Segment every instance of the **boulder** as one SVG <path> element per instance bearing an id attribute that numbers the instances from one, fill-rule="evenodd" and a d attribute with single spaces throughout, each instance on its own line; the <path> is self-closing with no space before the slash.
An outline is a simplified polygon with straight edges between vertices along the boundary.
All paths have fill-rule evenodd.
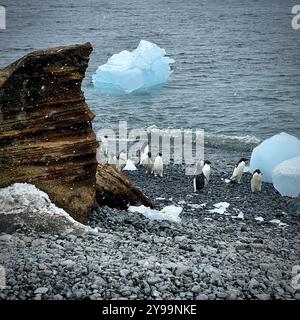
<path id="1" fill-rule="evenodd" d="M 96 194 L 97 200 L 100 206 L 106 205 L 115 208 L 123 209 L 127 209 L 129 205 L 141 204 L 149 207 L 154 209 L 154 205 L 151 200 L 144 195 L 138 188 L 133 185 L 131 181 L 127 178 L 125 174 L 119 170 L 108 164 L 99 164 L 96 179 L 96 184 L 97 192 Z"/>
<path id="2" fill-rule="evenodd" d="M 94 116 L 85 101 L 81 86 L 89 60 L 89 56 L 92 51 L 92 47 L 90 43 L 79 45 L 67 46 L 33 52 L 27 55 L 0 71 L 0 187 L 5 187 L 17 182 L 26 182 L 34 184 L 40 189 L 46 192 L 54 203 L 68 212 L 72 217 L 81 222 L 87 222 L 91 209 L 97 206 L 95 199 L 95 180 L 97 166 L 96 151 L 98 145 L 91 123 Z"/>

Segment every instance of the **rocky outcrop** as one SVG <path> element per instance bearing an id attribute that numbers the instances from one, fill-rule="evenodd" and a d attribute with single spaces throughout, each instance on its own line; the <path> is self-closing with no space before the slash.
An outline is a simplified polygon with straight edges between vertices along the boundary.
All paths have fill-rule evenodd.
<path id="1" fill-rule="evenodd" d="M 129 179 L 120 171 L 108 164 L 102 165 L 99 164 L 96 178 L 97 192 L 96 194 L 99 205 L 106 205 L 110 207 L 122 209 L 127 209 L 128 205 L 138 204 L 142 204 L 153 209 L 154 205 L 151 200 L 144 195 L 139 189 L 135 187 Z"/>
<path id="2" fill-rule="evenodd" d="M 51 200 L 58 206 L 64 209 L 78 221 L 85 223 L 88 219 L 90 210 L 96 206 L 95 195 L 95 180 L 97 164 L 96 155 L 97 141 L 90 121 L 95 117 L 86 103 L 81 87 L 81 82 L 84 77 L 92 47 L 90 43 L 86 44 L 54 48 L 31 53 L 0 71 L 0 187 L 5 187 L 15 182 L 30 182 L 49 194 Z"/>

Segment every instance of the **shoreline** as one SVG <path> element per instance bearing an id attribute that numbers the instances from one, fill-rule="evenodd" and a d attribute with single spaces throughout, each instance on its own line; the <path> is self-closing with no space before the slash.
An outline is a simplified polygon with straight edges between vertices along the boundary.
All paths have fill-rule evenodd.
<path id="1" fill-rule="evenodd" d="M 90 220 L 90 226 L 99 228 L 99 234 L 86 236 L 37 234 L 25 228 L 11 235 L 0 234 L 0 241 L 4 246 L 0 263 L 6 267 L 7 287 L 0 292 L 0 299 L 164 299 L 178 300 L 237 299 L 300 299 L 300 291 L 291 287 L 292 268 L 299 263 L 300 245 L 298 237 L 300 226 L 299 217 L 283 213 L 286 209 L 287 201 L 277 193 L 271 184 L 264 184 L 261 194 L 250 194 L 250 175 L 245 173 L 241 185 L 226 184 L 221 178 L 228 178 L 228 171 L 220 165 L 213 169 L 209 186 L 201 193 L 193 194 L 191 178 L 184 175 L 184 167 L 177 165 L 168 165 L 163 178 L 155 178 L 145 173 L 143 169 L 126 173 L 129 178 L 158 205 L 158 209 L 171 204 L 183 206 L 182 223 L 172 223 L 168 221 L 152 221 L 137 213 L 103 207 L 94 212 Z M 208 212 L 214 204 L 226 200 L 230 205 L 227 210 L 229 215 Z M 278 219 L 287 225 L 280 226 L 269 221 L 273 219 Z M 254 218 L 262 215 L 264 222 L 258 222 Z M 236 217 L 241 211 L 244 215 L 243 220 Z M 207 203 L 202 208 L 196 206 L 203 203 Z M 155 198 L 166 198 L 161 201 Z"/>

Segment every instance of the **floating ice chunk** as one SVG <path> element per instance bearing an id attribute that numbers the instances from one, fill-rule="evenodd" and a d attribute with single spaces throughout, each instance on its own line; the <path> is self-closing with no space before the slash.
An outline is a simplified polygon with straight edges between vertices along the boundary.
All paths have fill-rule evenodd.
<path id="1" fill-rule="evenodd" d="M 109 92 L 131 93 L 132 92 L 141 89 L 146 89 L 166 82 L 171 73 L 170 64 L 176 61 L 165 56 L 166 52 L 155 44 L 144 40 L 141 40 L 137 48 L 131 52 L 125 50 L 109 58 L 106 64 L 100 65 L 92 78 L 95 87 L 104 91 Z"/>
<path id="2" fill-rule="evenodd" d="M 137 169 L 133 162 L 129 159 L 128 159 L 126 163 L 126 165 L 123 169 L 123 171 L 133 171 L 137 170 Z"/>
<path id="3" fill-rule="evenodd" d="M 250 163 L 249 171 L 252 172 L 259 168 L 263 174 L 263 181 L 268 182 L 272 182 L 272 172 L 275 166 L 284 161 L 300 155 L 300 140 L 293 136 L 283 132 L 282 133 L 275 135 L 270 138 L 265 140 L 255 148 L 252 152 Z"/>
<path id="4" fill-rule="evenodd" d="M 282 162 L 275 167 L 272 174 L 272 181 L 275 188 L 279 191 L 282 196 L 297 197 L 300 193 L 300 156 L 298 156 Z"/>
<path id="5" fill-rule="evenodd" d="M 264 218 L 260 216 L 261 217 L 255 217 L 255 220 L 259 222 L 263 222 L 264 220 Z"/>
<path id="6" fill-rule="evenodd" d="M 211 213 L 218 213 L 222 215 L 225 214 L 227 209 L 230 205 L 229 203 L 225 202 L 219 202 L 221 203 L 214 204 L 215 209 L 212 209 L 208 211 Z"/>
<path id="7" fill-rule="evenodd" d="M 130 206 L 127 211 L 134 212 L 138 212 L 142 214 L 151 220 L 168 220 L 174 222 L 180 223 L 181 222 L 181 218 L 179 216 L 182 211 L 182 207 L 177 207 L 172 205 L 164 208 L 160 211 L 141 205 L 142 206 Z"/>

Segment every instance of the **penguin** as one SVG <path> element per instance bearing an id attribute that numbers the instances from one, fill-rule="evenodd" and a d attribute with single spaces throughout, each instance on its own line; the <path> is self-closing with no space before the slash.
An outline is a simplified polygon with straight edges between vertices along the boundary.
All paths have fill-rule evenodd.
<path id="1" fill-rule="evenodd" d="M 151 156 L 151 152 L 148 152 L 144 159 L 143 160 L 142 164 L 146 170 L 146 173 L 153 173 L 153 161 Z"/>
<path id="2" fill-rule="evenodd" d="M 111 152 L 110 155 L 108 162 L 112 167 L 116 169 L 117 167 L 117 162 L 118 162 L 117 158 L 113 152 Z"/>
<path id="3" fill-rule="evenodd" d="M 108 136 L 106 135 L 103 137 L 101 137 L 101 150 L 106 157 L 108 154 L 108 139 L 107 141 Z"/>
<path id="4" fill-rule="evenodd" d="M 118 166 L 119 170 L 121 170 L 126 166 L 127 160 L 127 156 L 124 150 L 122 150 L 119 155 L 118 160 Z"/>
<path id="5" fill-rule="evenodd" d="M 202 162 L 203 164 L 202 172 L 199 174 L 195 175 L 193 182 L 194 192 L 201 190 L 206 186 L 208 185 L 210 178 L 210 174 L 211 170 L 210 166 L 211 162 L 207 160 L 206 160 Z M 201 161 L 200 164 L 201 166 Z"/>
<path id="6" fill-rule="evenodd" d="M 263 175 L 260 169 L 256 169 L 253 173 L 251 181 L 251 189 L 253 193 L 257 191 L 261 191 L 262 183 L 262 175 Z"/>
<path id="7" fill-rule="evenodd" d="M 208 183 L 210 179 L 211 168 L 210 167 L 211 162 L 207 160 L 205 160 L 204 163 L 204 165 L 202 169 L 202 172 L 205 178 L 205 186 L 209 184 Z"/>
<path id="8" fill-rule="evenodd" d="M 144 142 L 143 146 L 142 147 L 139 152 L 140 160 L 139 164 L 142 165 L 143 162 L 145 158 L 148 154 L 148 153 L 150 150 L 149 151 L 149 146 L 148 142 Z"/>
<path id="9" fill-rule="evenodd" d="M 204 166 L 204 160 L 200 160 L 200 161 L 196 163 L 196 166 L 195 173 L 193 174 L 198 175 L 202 173 L 202 170 Z"/>
<path id="10" fill-rule="evenodd" d="M 194 193 L 195 192 L 196 192 L 203 189 L 205 185 L 205 178 L 203 173 L 199 173 L 201 174 L 195 176 L 193 180 Z"/>
<path id="11" fill-rule="evenodd" d="M 163 175 L 163 166 L 162 153 L 158 153 L 158 154 L 155 159 L 154 162 L 153 167 L 153 171 L 155 178 L 158 174 L 161 178 Z"/>
<path id="12" fill-rule="evenodd" d="M 246 162 L 249 159 L 243 158 L 241 158 L 236 164 L 232 175 L 230 179 L 230 182 L 235 183 L 241 183 L 241 179 L 243 174 Z"/>

